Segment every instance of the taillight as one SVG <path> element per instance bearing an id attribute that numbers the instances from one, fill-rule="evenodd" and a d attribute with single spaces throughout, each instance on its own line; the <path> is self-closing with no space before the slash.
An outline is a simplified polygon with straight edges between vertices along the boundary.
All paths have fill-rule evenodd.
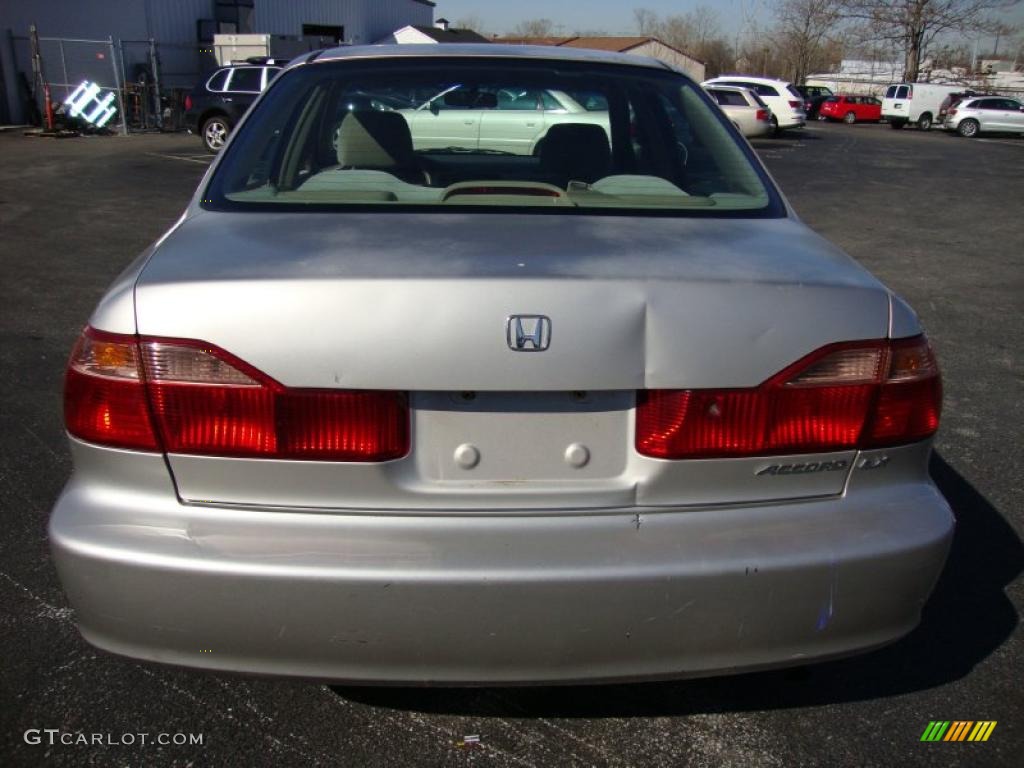
<path id="1" fill-rule="evenodd" d="M 795 363 L 756 388 L 715 390 L 655 390 L 638 392 L 635 445 L 639 453 L 656 458 L 671 459 L 732 457 L 874 448 L 914 442 L 934 434 L 938 426 L 941 406 L 941 382 L 936 360 L 924 336 L 904 340 L 855 342 L 829 345 Z"/>
<path id="2" fill-rule="evenodd" d="M 957 109 L 953 108 L 952 108 L 947 111 L 947 115 L 951 116 L 957 114 Z"/>
<path id="3" fill-rule="evenodd" d="M 757 109 L 755 116 L 756 121 L 766 121 L 770 120 L 768 111 L 765 109 Z"/>
<path id="4" fill-rule="evenodd" d="M 190 95 L 185 96 L 184 104 L 186 111 L 192 109 L 193 103 L 192 99 Z"/>
<path id="5" fill-rule="evenodd" d="M 87 329 L 75 350 L 68 373 L 65 402 L 66 423 L 71 434 L 89 442 L 173 453 L 260 458 L 350 461 L 383 461 L 404 456 L 409 450 L 409 414 L 406 394 L 388 391 L 319 390 L 287 388 L 224 351 L 204 342 L 111 335 Z M 116 410 L 108 404 L 112 397 L 103 398 L 111 364 L 89 364 L 90 355 L 120 362 L 121 377 Z M 113 423 L 107 431 L 89 425 Z"/>
<path id="6" fill-rule="evenodd" d="M 134 337 L 114 335 L 86 329 L 73 349 L 65 375 L 64 402 L 65 425 L 69 433 L 84 440 L 113 447 L 146 450 L 159 450 L 146 401 L 138 352 Z"/>
<path id="7" fill-rule="evenodd" d="M 801 105 L 800 101 L 791 100 L 788 102 L 790 107 L 794 109 L 798 109 Z"/>

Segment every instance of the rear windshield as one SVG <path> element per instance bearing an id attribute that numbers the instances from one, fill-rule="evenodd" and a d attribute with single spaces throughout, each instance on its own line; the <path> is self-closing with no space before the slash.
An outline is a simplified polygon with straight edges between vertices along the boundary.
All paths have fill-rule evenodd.
<path id="1" fill-rule="evenodd" d="M 711 92 L 719 104 L 725 106 L 749 106 L 743 94 L 737 91 L 730 91 L 714 89 Z"/>
<path id="2" fill-rule="evenodd" d="M 648 68 L 527 60 L 408 58 L 324 62 L 298 67 L 279 76 L 227 147 L 204 196 L 203 206 L 221 210 L 398 208 L 449 210 L 461 206 L 595 213 L 642 210 L 665 215 L 785 215 L 780 199 L 750 152 L 700 87 L 678 74 Z"/>

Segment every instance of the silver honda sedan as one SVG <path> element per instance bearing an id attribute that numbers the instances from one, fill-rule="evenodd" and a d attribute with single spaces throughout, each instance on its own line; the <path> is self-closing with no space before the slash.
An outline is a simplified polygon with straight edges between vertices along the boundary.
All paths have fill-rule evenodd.
<path id="1" fill-rule="evenodd" d="M 124 656 L 195 667 L 357 682 L 414 683 L 536 683 L 697 676 L 808 662 L 882 646 L 912 630 L 948 554 L 954 517 L 926 471 L 942 403 L 939 367 L 915 314 L 878 280 L 800 222 L 745 141 L 697 84 L 653 59 L 558 48 L 449 46 L 344 47 L 308 55 L 281 73 L 238 127 L 176 224 L 133 263 L 98 304 L 71 355 L 66 375 L 65 417 L 76 469 L 52 512 L 50 535 L 54 559 L 85 639 Z M 607 123 L 545 121 L 543 99 L 521 101 L 512 120 L 492 93 L 561 92 L 602 112 Z M 455 92 L 412 126 L 397 104 Z M 529 155 L 508 148 L 536 143 Z"/>

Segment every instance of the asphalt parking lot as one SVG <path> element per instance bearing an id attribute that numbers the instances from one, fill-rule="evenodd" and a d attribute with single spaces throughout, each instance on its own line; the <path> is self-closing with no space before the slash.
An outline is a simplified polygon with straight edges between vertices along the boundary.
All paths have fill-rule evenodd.
<path id="1" fill-rule="evenodd" d="M 872 654 L 802 669 L 675 683 L 544 689 L 362 689 L 213 675 L 139 664 L 96 651 L 81 640 L 47 554 L 46 517 L 71 468 L 61 423 L 61 377 L 69 348 L 100 294 L 124 266 L 177 217 L 208 162 L 194 137 L 167 135 L 49 140 L 0 133 L 0 277 L 3 287 L 0 357 L 0 674 L 0 762 L 6 765 L 466 765 L 567 766 L 1020 765 L 1024 738 L 1024 639 L 1021 632 L 1024 511 L 1024 361 L 1024 138 L 960 139 L 937 132 L 893 131 L 884 125 L 813 125 L 780 139 L 756 141 L 755 146 L 805 221 L 853 255 L 917 308 L 943 363 L 946 393 L 944 419 L 932 467 L 933 477 L 957 512 L 958 531 L 950 560 L 919 628 L 904 640 Z M 202 734 L 202 746 L 27 744 L 27 729 L 55 729 L 74 734 Z M 921 743 L 924 726 L 933 720 L 997 720 L 987 743 Z M 459 744 L 469 734 L 480 735 L 479 744 Z"/>

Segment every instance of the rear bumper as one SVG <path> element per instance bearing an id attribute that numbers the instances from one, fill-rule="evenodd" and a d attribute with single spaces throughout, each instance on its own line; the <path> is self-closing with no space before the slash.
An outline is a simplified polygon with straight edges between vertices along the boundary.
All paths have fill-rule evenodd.
<path id="1" fill-rule="evenodd" d="M 356 682 L 463 684 L 590 681 L 695 676 L 797 663 L 855 652 L 894 640 L 912 629 L 946 559 L 954 521 L 945 500 L 929 482 L 899 484 L 829 499 L 740 507 L 673 510 L 634 509 L 600 514 L 330 514 L 181 505 L 174 495 L 161 457 L 136 454 L 131 467 L 132 490 L 113 473 L 105 486 L 73 476 L 53 511 L 50 528 L 52 552 L 84 637 L 98 647 L 134 658 L 212 669 Z"/>

